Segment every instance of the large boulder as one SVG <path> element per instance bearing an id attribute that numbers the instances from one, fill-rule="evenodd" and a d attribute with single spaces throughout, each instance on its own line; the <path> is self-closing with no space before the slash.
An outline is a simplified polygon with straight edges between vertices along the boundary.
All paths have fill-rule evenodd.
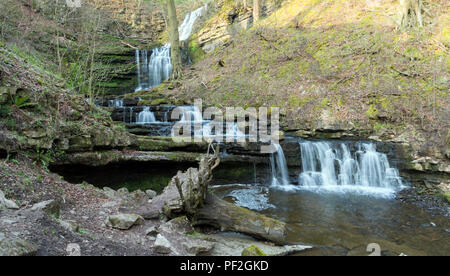
<path id="1" fill-rule="evenodd" d="M 214 247 L 214 243 L 202 239 L 200 234 L 196 233 L 186 216 L 182 216 L 173 219 L 160 226 L 158 230 L 159 232 L 160 240 L 157 244 L 158 251 L 162 251 L 170 249 L 170 254 L 174 255 L 193 256 L 209 253 Z M 164 248 L 160 246 L 166 243 L 163 243 L 165 238 L 170 245 Z M 168 254 L 163 252 L 157 252 L 159 253 Z"/>
<path id="2" fill-rule="evenodd" d="M 196 256 L 203 254 L 209 253 L 214 247 L 216 245 L 213 243 L 208 241 L 195 238 L 186 238 L 181 244 L 188 254 Z"/>
<path id="3" fill-rule="evenodd" d="M 106 220 L 105 224 L 110 227 L 122 230 L 127 230 L 131 228 L 132 226 L 136 225 L 140 225 L 144 224 L 144 220 L 141 216 L 134 214 L 120 214 L 116 215 L 113 215 L 108 217 Z"/>
<path id="4" fill-rule="evenodd" d="M 152 190 L 149 189 L 145 191 L 145 192 L 150 200 L 151 199 L 152 199 L 156 197 L 157 196 L 157 192 L 156 192 Z"/>
<path id="5" fill-rule="evenodd" d="M 2 233 L 0 233 L 0 256 L 34 256 L 37 254 L 38 248 L 35 244 L 28 242 L 24 240 L 6 237 L 6 235 Z"/>
<path id="6" fill-rule="evenodd" d="M 0 189 L 0 210 L 11 209 L 19 209 L 19 208 L 16 203 L 13 202 L 13 201 L 6 199 L 6 198 L 3 192 Z"/>
<path id="7" fill-rule="evenodd" d="M 152 198 L 149 194 L 140 190 L 132 191 L 134 192 L 129 192 L 127 188 L 122 188 L 116 191 L 108 187 L 104 187 L 103 190 L 104 194 L 110 198 L 114 200 L 120 201 L 122 207 L 132 208 L 133 207 L 137 207 L 142 205 L 148 202 L 148 200 Z"/>
<path id="8" fill-rule="evenodd" d="M 166 254 L 175 253 L 175 251 L 172 246 L 170 242 L 164 236 L 160 234 L 158 234 L 155 242 L 153 248 L 156 253 L 162 254 Z"/>

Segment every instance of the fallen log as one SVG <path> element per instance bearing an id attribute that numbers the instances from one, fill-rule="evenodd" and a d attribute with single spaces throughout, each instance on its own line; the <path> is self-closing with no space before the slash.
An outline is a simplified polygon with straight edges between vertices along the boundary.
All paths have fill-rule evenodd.
<path id="1" fill-rule="evenodd" d="M 212 171 L 219 165 L 220 161 L 217 155 L 203 158 L 199 164 L 199 168 L 190 168 L 184 172 L 179 171 L 172 179 L 161 195 L 155 198 L 148 204 L 139 210 L 133 211 L 147 219 L 157 218 L 163 215 L 171 219 L 184 215 L 191 221 L 193 225 L 209 225 L 224 231 L 232 231 L 247 234 L 256 238 L 270 241 L 279 244 L 285 244 L 286 236 L 286 224 L 280 221 L 266 217 L 257 213 L 227 202 L 213 195 L 208 192 L 208 186 L 213 176 Z"/>
<path id="2" fill-rule="evenodd" d="M 227 231 L 243 233 L 259 239 L 268 240 L 277 244 L 282 245 L 286 244 L 286 224 L 280 221 L 262 215 L 242 207 L 240 207 L 221 199 L 214 195 L 208 193 L 204 206 L 199 208 L 191 220 L 194 226 L 207 225 L 220 229 L 222 231 Z"/>

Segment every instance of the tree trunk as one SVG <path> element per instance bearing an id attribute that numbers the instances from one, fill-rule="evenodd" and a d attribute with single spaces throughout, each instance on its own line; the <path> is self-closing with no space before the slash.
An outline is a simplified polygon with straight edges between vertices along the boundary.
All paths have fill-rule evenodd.
<path id="1" fill-rule="evenodd" d="M 280 221 L 261 215 L 257 213 L 230 203 L 213 195 L 207 194 L 204 206 L 197 211 L 192 219 L 193 225 L 209 225 L 219 229 L 222 231 L 227 231 L 243 233 L 255 237 L 255 238 L 267 240 L 280 245 L 286 244 L 286 224 Z"/>
<path id="2" fill-rule="evenodd" d="M 416 26 L 423 27 L 422 11 L 423 7 L 422 0 L 399 0 L 400 4 L 399 8 L 400 16 L 400 20 L 399 24 L 401 28 L 405 28 L 412 27 Z"/>
<path id="3" fill-rule="evenodd" d="M 250 210 L 232 204 L 212 195 L 208 191 L 208 186 L 213 176 L 212 172 L 214 168 L 218 166 L 220 161 L 217 156 L 203 159 L 200 162 L 199 168 L 190 168 L 184 172 L 178 172 L 176 176 L 172 178 L 168 186 L 164 190 L 162 194 L 153 199 L 150 203 L 139 209 L 130 211 L 142 216 L 146 219 L 152 219 L 159 218 L 162 214 L 171 219 L 186 215 L 194 225 L 207 225 L 215 227 L 223 231 L 231 231 L 243 233 L 261 239 L 268 240 L 277 244 L 285 244 L 286 234 L 286 224 L 280 221 L 266 217 Z M 218 148 L 215 150 L 217 155 L 219 151 Z"/>
<path id="4" fill-rule="evenodd" d="M 171 45 L 171 52 L 172 70 L 171 79 L 178 79 L 182 76 L 180 45 L 178 26 L 178 22 L 177 18 L 175 5 L 174 0 L 167 0 L 168 15 L 169 33 L 169 37 Z"/>
<path id="5" fill-rule="evenodd" d="M 261 8 L 260 5 L 260 0 L 253 0 L 253 22 L 255 22 L 259 21 L 260 17 Z"/>

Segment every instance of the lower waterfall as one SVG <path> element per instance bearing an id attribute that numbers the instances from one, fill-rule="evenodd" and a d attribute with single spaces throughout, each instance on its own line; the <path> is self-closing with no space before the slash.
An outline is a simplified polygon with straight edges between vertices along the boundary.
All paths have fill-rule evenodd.
<path id="1" fill-rule="evenodd" d="M 358 142 L 352 146 L 343 142 L 311 141 L 302 141 L 299 142 L 300 147 L 301 171 L 298 176 L 298 186 L 289 183 L 289 176 L 285 158 L 281 146 L 275 144 L 277 152 L 271 155 L 270 160 L 272 175 L 272 186 L 286 190 L 295 189 L 304 189 L 319 192 L 323 191 L 343 193 L 348 192 L 354 192 L 364 194 L 376 195 L 384 197 L 392 197 L 398 191 L 405 187 L 397 169 L 390 165 L 386 154 L 377 151 L 375 144 L 368 142 Z"/>

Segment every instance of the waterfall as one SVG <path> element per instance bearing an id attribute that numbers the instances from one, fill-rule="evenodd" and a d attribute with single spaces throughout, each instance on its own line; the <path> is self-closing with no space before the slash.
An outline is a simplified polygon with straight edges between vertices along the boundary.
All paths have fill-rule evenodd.
<path id="1" fill-rule="evenodd" d="M 109 100 L 108 103 L 108 107 L 122 108 L 124 105 L 124 100 L 122 99 L 112 99 L 114 100 Z"/>
<path id="2" fill-rule="evenodd" d="M 181 117 L 180 121 L 183 122 L 203 123 L 203 117 L 201 112 L 197 106 L 181 106 L 183 107 L 179 107 L 179 109 L 181 113 Z"/>
<path id="3" fill-rule="evenodd" d="M 270 163 L 272 174 L 272 186 L 277 187 L 285 186 L 283 187 L 287 188 L 290 184 L 289 177 L 286 159 L 282 148 L 279 144 L 273 143 L 272 145 L 276 148 L 276 152 L 271 154 L 270 159 Z"/>
<path id="4" fill-rule="evenodd" d="M 302 171 L 299 175 L 298 179 L 299 183 L 302 187 L 315 189 L 316 188 L 335 191 L 362 190 L 378 193 L 384 193 L 391 194 L 403 187 L 402 181 L 397 169 L 391 167 L 385 154 L 376 151 L 375 145 L 371 143 L 362 143 L 358 144 L 358 148 L 353 154 L 345 143 L 337 143 L 300 141 Z"/>
<path id="5" fill-rule="evenodd" d="M 159 85 L 163 81 L 169 78 L 172 70 L 172 66 L 170 58 L 170 44 L 167 44 L 161 47 L 153 49 L 149 59 L 147 50 L 136 50 L 136 58 L 138 78 L 138 86 L 135 91 L 138 91 L 144 89 L 149 89 Z"/>
<path id="6" fill-rule="evenodd" d="M 138 91 L 142 89 L 141 80 L 141 73 L 140 56 L 140 52 L 137 48 L 135 53 L 136 57 L 137 72 L 138 88 L 137 86 L 136 91 Z"/>
<path id="7" fill-rule="evenodd" d="M 187 14 L 179 28 L 179 37 L 180 41 L 184 41 L 188 39 L 191 35 L 194 24 L 197 19 L 198 18 L 205 14 L 205 13 L 207 9 L 207 4 L 203 6 L 192 12 Z"/>
<path id="8" fill-rule="evenodd" d="M 150 89 L 157 86 L 169 78 L 172 71 L 172 66 L 170 52 L 171 47 L 169 43 L 159 48 L 152 49 L 150 58 L 147 50 L 136 50 L 136 59 L 137 71 L 138 85 L 135 90 L 137 91 L 145 89 Z M 186 15 L 184 20 L 179 29 L 180 41 L 185 41 L 190 37 L 195 21 L 207 11 L 207 5 L 206 5 Z"/>
<path id="9" fill-rule="evenodd" d="M 143 111 L 140 112 L 137 117 L 136 123 L 139 124 L 157 123 L 156 122 L 155 116 L 153 112 L 151 112 L 149 107 L 144 107 Z"/>
<path id="10" fill-rule="evenodd" d="M 133 123 L 133 112 L 134 108 L 132 107 L 130 107 L 129 122 L 130 124 Z"/>
<path id="11" fill-rule="evenodd" d="M 224 122 L 224 129 L 220 131 L 220 136 L 217 129 L 213 128 L 214 122 L 209 120 L 203 120 L 203 116 L 202 113 L 197 106 L 179 106 L 178 109 L 181 116 L 180 123 L 191 124 L 192 128 L 194 128 L 194 124 L 200 125 L 202 127 L 194 130 L 194 137 L 217 138 L 221 136 L 225 139 L 227 137 L 232 137 L 236 139 L 242 137 L 246 138 L 246 134 L 239 129 L 238 123 L 234 122 Z M 174 135 L 172 132 L 172 136 Z"/>

